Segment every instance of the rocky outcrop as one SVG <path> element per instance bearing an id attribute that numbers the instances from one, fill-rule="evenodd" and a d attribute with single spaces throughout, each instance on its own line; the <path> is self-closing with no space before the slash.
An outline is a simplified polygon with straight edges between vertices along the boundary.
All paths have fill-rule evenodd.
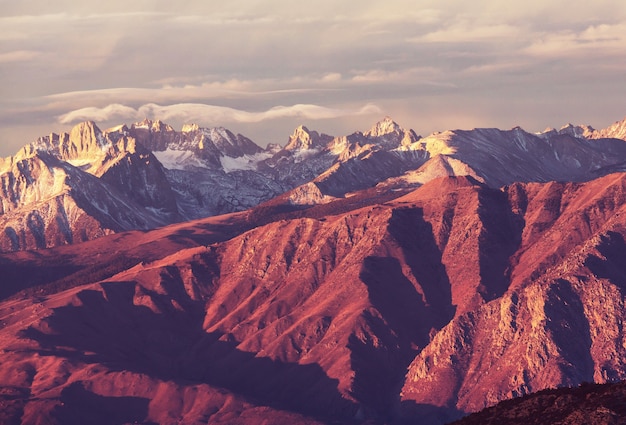
<path id="1" fill-rule="evenodd" d="M 1 251 L 10 251 L 50 247 L 81 242 L 112 233 L 132 229 L 147 229 L 168 223 L 176 211 L 159 210 L 155 211 L 146 208 L 145 199 L 154 199 L 128 190 L 130 181 L 123 180 L 117 186 L 115 181 L 107 182 L 107 177 L 100 178 L 71 165 L 46 152 L 37 152 L 30 155 L 13 157 L 5 162 L 5 167 L 0 175 L 2 185 L 0 222 L 3 232 L 0 236 Z M 163 198 L 167 196 L 167 190 L 153 195 Z M 116 171 L 113 165 L 105 175 L 110 176 Z"/>
<path id="2" fill-rule="evenodd" d="M 174 195 L 163 168 L 153 155 L 129 136 L 117 133 L 120 137 L 110 138 L 91 121 L 75 126 L 71 132 L 42 138 L 22 149 L 17 155 L 4 159 L 0 165 L 0 177 L 2 184 L 0 222 L 4 230 L 0 238 L 1 250 L 18 250 L 49 247 L 86 241 L 110 233 L 133 229 L 146 229 L 180 220 Z"/>
<path id="3" fill-rule="evenodd" d="M 408 146 L 418 141 L 421 137 L 416 134 L 413 130 L 405 130 L 398 124 L 389 117 L 385 117 L 383 120 L 377 123 L 368 131 L 364 133 L 364 136 L 370 139 L 374 139 L 379 144 L 384 144 L 388 143 L 392 148 L 396 148 L 399 146 Z"/>
<path id="4" fill-rule="evenodd" d="M 310 131 L 306 126 L 299 126 L 290 137 L 284 149 L 288 151 L 300 150 L 304 150 L 325 148 L 328 143 L 332 140 L 332 136 L 321 134 L 315 131 Z"/>
<path id="5" fill-rule="evenodd" d="M 6 164 L 1 176 L 2 192 L 2 200 L 0 215 L 0 225 L 3 229 L 0 239 L 0 250 L 5 251 L 12 251 L 29 248 L 43 248 L 77 242 L 101 236 L 114 230 L 113 228 L 101 226 L 97 219 L 90 216 L 79 206 L 80 202 L 72 196 L 72 186 L 82 178 L 82 172 L 70 166 L 65 166 L 55 158 L 47 154 L 38 154 L 29 156 L 11 158 L 11 164 Z"/>

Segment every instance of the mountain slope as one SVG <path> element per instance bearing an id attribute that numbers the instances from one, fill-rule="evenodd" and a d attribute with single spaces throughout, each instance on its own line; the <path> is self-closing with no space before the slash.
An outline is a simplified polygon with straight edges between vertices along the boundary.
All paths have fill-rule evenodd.
<path id="1" fill-rule="evenodd" d="M 439 153 L 461 161 L 490 186 L 499 187 L 516 182 L 547 181 L 586 181 L 614 171 L 623 171 L 626 146 L 621 139 L 590 139 L 564 134 L 546 134 L 538 136 L 526 132 L 519 128 L 507 131 L 492 129 L 476 129 L 468 131 L 455 130 L 432 135 L 417 142 L 410 149 L 424 149 L 431 153 Z"/>
<path id="2" fill-rule="evenodd" d="M 560 385 L 576 385 L 584 381 L 602 382 L 626 378 L 624 333 L 619 324 L 625 319 L 623 262 L 626 174 L 618 173 L 585 183 L 519 183 L 497 190 L 471 177 L 438 178 L 403 196 L 382 201 L 375 191 L 360 201 L 349 198 L 277 215 L 266 209 L 174 225 L 153 231 L 108 236 L 82 245 L 47 250 L 45 254 L 17 253 L 0 256 L 0 266 L 9 271 L 21 267 L 25 274 L 5 274 L 13 296 L 0 302 L 0 347 L 3 351 L 0 379 L 4 404 L 14 417 L 62 424 L 75 417 L 90 422 L 108 405 L 119 409 L 121 422 L 194 423 L 224 423 L 237 416 L 244 423 L 303 421 L 337 423 L 442 423 L 510 397 Z M 37 277 L 39 286 L 16 293 L 27 275 L 61 258 L 72 269 Z M 83 262 L 101 252 L 102 272 Z"/>
<path id="3" fill-rule="evenodd" d="M 0 217 L 0 225 L 4 228 L 0 240 L 0 245 L 5 251 L 29 248 L 43 248 L 88 240 L 113 232 L 117 232 L 132 228 L 151 228 L 167 223 L 161 214 L 154 214 L 133 199 L 126 196 L 115 187 L 81 170 L 46 153 L 37 153 L 30 155 L 14 157 L 5 162 L 1 176 L 3 189 L 2 209 L 3 213 Z"/>
<path id="4" fill-rule="evenodd" d="M 465 411 L 475 411 L 500 400 L 559 385 L 574 385 L 584 381 L 603 382 L 626 378 L 623 362 L 623 342 L 626 337 L 618 324 L 625 313 L 623 306 L 623 256 L 625 183 L 623 174 L 614 174 L 583 184 L 514 185 L 507 190 L 512 212 L 516 213 L 524 225 L 518 232 L 518 246 L 507 265 L 506 292 L 501 296 L 457 317 L 446 326 L 416 358 L 409 368 L 402 394 L 403 400 Z"/>

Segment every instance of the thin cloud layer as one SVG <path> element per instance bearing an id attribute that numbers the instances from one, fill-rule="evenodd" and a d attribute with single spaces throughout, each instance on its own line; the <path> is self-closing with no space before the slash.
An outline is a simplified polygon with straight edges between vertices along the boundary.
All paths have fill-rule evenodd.
<path id="1" fill-rule="evenodd" d="M 609 58 L 619 56 L 619 52 L 626 52 L 626 22 L 612 25 L 608 24 L 592 25 L 580 31 L 565 31 L 547 34 L 533 43 L 524 51 L 531 55 L 554 58 L 561 58 L 565 57 L 574 58 Z"/>
<path id="2" fill-rule="evenodd" d="M 271 140 L 279 139 L 305 120 L 316 120 L 320 131 L 347 132 L 367 128 L 384 114 L 421 133 L 470 126 L 526 127 L 535 130 L 579 120 L 597 127 L 610 124 L 626 114 L 626 55 L 626 3 L 604 0 L 591 3 L 581 0 L 529 1 L 517 4 L 483 0 L 467 3 L 450 0 L 329 1 L 302 4 L 281 0 L 258 2 L 235 0 L 220 4 L 191 0 L 184 5 L 158 0 L 85 2 L 32 0 L 4 4 L 0 24 L 0 156 L 12 154 L 17 147 L 40 135 L 35 131 L 62 131 L 81 117 L 112 124 L 154 113 L 162 120 L 246 123 L 249 138 Z M 376 105 L 359 114 L 364 105 Z M 260 125 L 270 119 L 276 126 Z"/>

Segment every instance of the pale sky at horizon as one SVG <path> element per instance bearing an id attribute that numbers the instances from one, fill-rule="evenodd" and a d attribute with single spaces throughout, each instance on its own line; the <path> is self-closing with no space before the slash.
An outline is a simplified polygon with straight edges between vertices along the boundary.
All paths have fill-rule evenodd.
<path id="1" fill-rule="evenodd" d="M 479 0 L 470 3 L 455 0 L 319 1 L 305 5 L 283 0 L 214 2 L 194 0 L 169 2 L 159 0 L 94 2 L 87 1 L 0 0 L 0 157 L 14 154 L 18 148 L 42 135 L 69 130 L 77 122 L 92 119 L 102 128 L 138 121 L 144 118 L 160 119 L 179 129 L 185 123 L 224 127 L 243 134 L 260 144 L 283 143 L 298 124 L 336 136 L 369 128 L 386 115 L 423 135 L 448 129 L 483 127 L 511 128 L 518 125 L 531 132 L 572 123 L 602 128 L 626 117 L 626 1 L 527 1 L 523 3 Z"/>

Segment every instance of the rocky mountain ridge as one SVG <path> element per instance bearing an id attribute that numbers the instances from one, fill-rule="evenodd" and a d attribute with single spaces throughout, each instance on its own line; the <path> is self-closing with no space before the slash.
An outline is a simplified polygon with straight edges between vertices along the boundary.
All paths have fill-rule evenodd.
<path id="1" fill-rule="evenodd" d="M 285 208 L 302 208 L 343 198 L 355 192 L 377 186 L 381 190 L 409 190 L 441 176 L 469 175 L 495 188 L 521 181 L 585 181 L 626 168 L 623 122 L 598 132 L 587 126 L 569 126 L 532 135 L 519 128 L 510 130 L 484 129 L 446 131 L 423 138 L 386 118 L 367 131 L 339 137 L 327 136 L 302 126 L 296 129 L 283 148 L 275 146 L 263 149 L 247 138 L 222 128 L 205 129 L 187 124 L 180 133 L 162 122 L 147 120 L 102 131 L 92 122 L 80 123 L 70 133 L 52 134 L 27 145 L 14 156 L 0 160 L 0 177 L 3 183 L 1 224 L 6 231 L 0 237 L 0 247 L 4 251 L 47 247 L 89 239 L 108 233 L 134 229 L 146 229 L 174 222 L 245 210 L 283 194 Z M 44 169 L 59 170 L 54 181 Z"/>

